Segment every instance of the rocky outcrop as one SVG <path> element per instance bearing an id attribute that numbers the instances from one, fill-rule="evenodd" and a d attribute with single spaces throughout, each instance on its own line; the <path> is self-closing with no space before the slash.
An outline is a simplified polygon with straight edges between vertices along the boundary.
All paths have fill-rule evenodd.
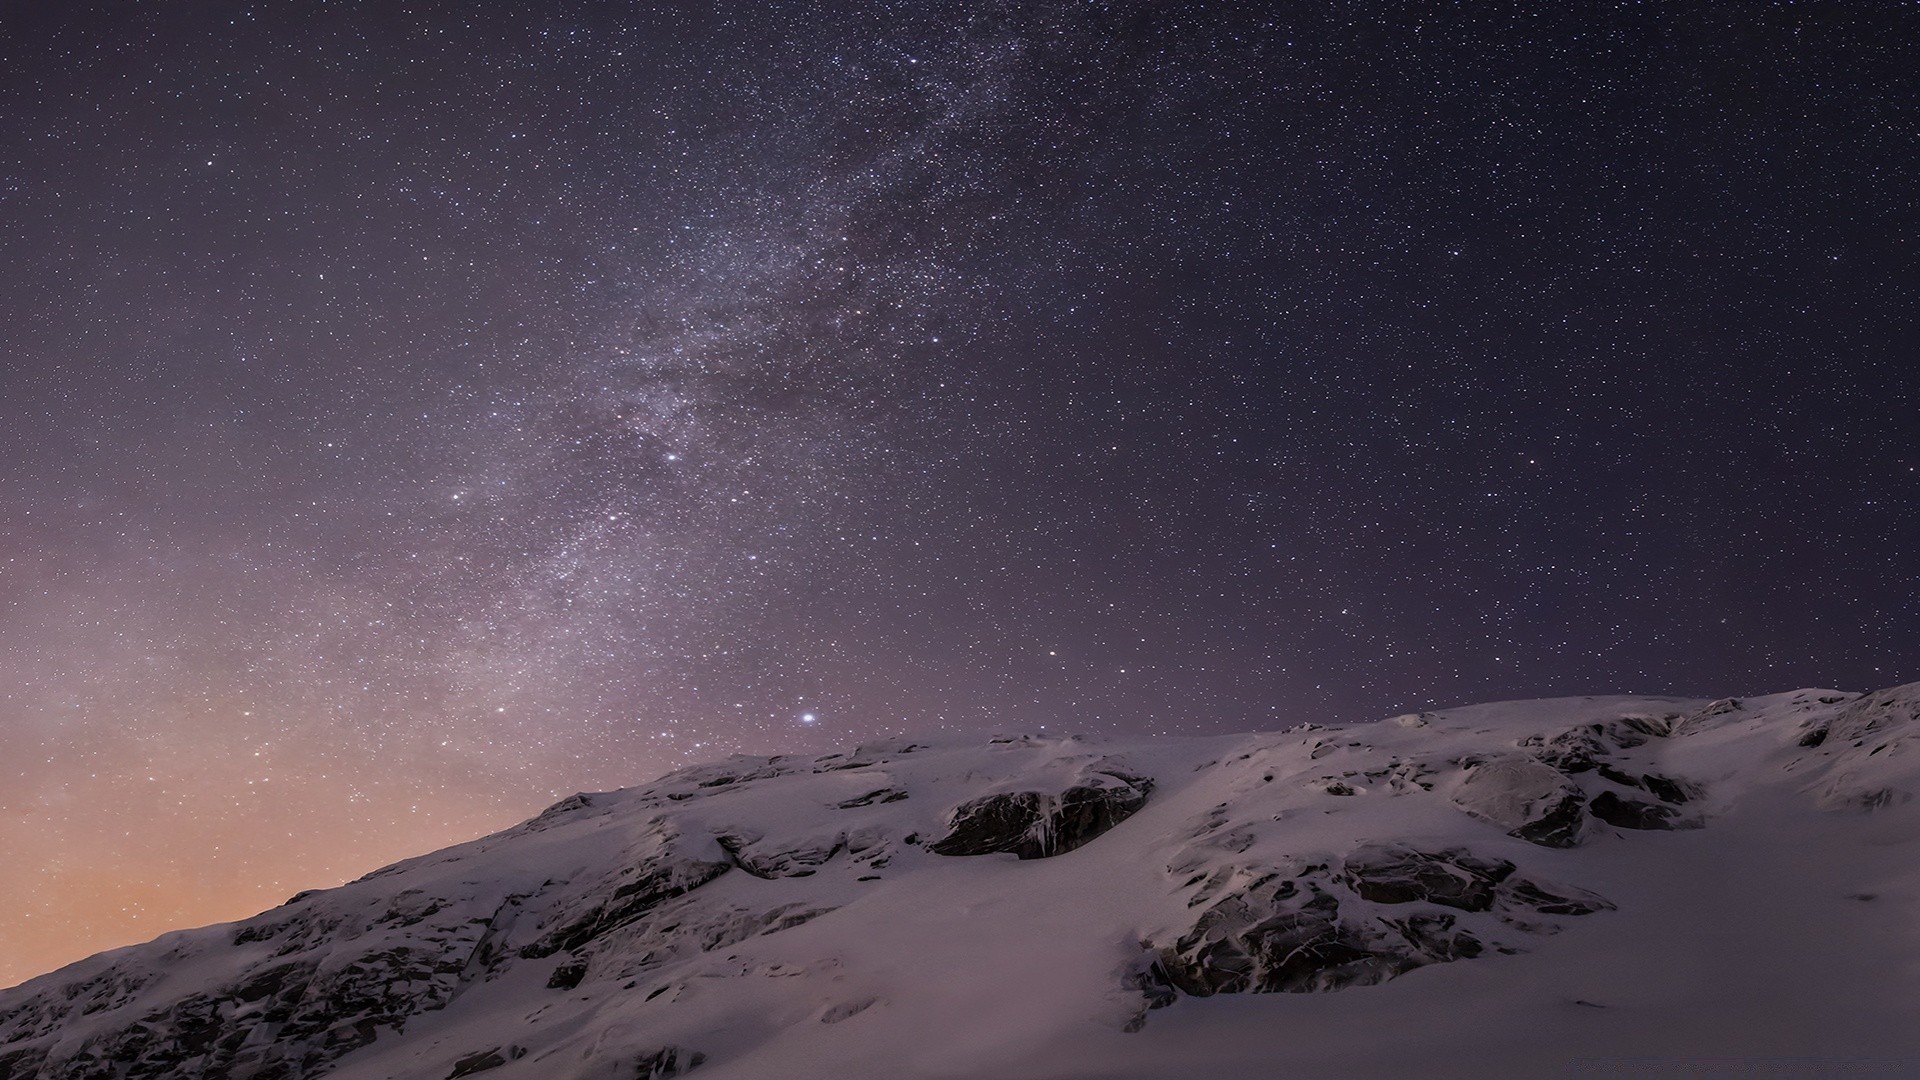
<path id="1" fill-rule="evenodd" d="M 641 1055 L 635 1063 L 634 1080 L 667 1080 L 684 1075 L 704 1063 L 706 1059 L 705 1053 L 669 1046 Z"/>
<path id="2" fill-rule="evenodd" d="M 1669 737 L 1682 721 L 1677 714 L 1662 716 L 1627 715 L 1611 721 L 1583 724 L 1550 736 L 1532 736 L 1521 740 L 1520 746 L 1528 750 L 1535 759 L 1563 773 L 1571 775 L 1601 767 L 1616 751 L 1633 749 L 1644 745 L 1652 739 Z"/>
<path id="3" fill-rule="evenodd" d="M 1617 827 L 1636 830 L 1669 830 L 1698 828 L 1702 824 L 1696 819 L 1685 817 L 1674 807 L 1636 799 L 1622 797 L 1611 791 L 1603 791 L 1589 802 L 1589 809 L 1595 818 Z"/>
<path id="4" fill-rule="evenodd" d="M 1823 810 L 1845 812 L 1868 812 L 1898 806 L 1914 799 L 1914 787 L 1901 759 L 1915 751 L 1915 735 L 1920 732 L 1920 684 L 1910 684 L 1861 695 L 1828 716 L 1809 721 L 1801 730 L 1795 746 L 1805 751 L 1796 764 L 1818 772 L 1821 778 L 1806 789 Z"/>
<path id="5" fill-rule="evenodd" d="M 1118 771 L 1097 771 L 1059 792 L 1025 790 L 989 795 L 962 804 L 950 812 L 946 834 L 926 845 L 928 850 L 939 855 L 966 856 L 1008 852 L 1022 859 L 1044 858 L 1070 851 L 1105 833 L 1144 806 L 1153 785 L 1149 778 Z"/>
<path id="6" fill-rule="evenodd" d="M 666 901 L 686 894 L 733 868 L 734 862 L 662 854 L 631 870 L 631 879 L 616 887 L 605 899 L 588 902 L 585 910 L 572 917 L 545 939 L 523 950 L 523 956 L 540 957 L 557 951 L 576 950 L 597 938 L 636 920 Z"/>
<path id="7" fill-rule="evenodd" d="M 64 1046 L 52 1076 L 111 1076 L 131 1080 L 191 1076 L 258 1078 L 315 1075 L 340 1057 L 372 1042 L 383 1032 L 401 1032 L 412 1017 L 444 1007 L 462 982 L 464 973 L 500 917 L 475 919 L 415 890 L 407 890 L 358 919 L 323 910 L 310 899 L 236 926 L 231 940 L 263 958 L 239 975 L 148 1009 L 130 1023 Z M 0 1076 L 41 1076 L 45 1066 L 22 1054 L 12 1063 L 0 1056 Z"/>
<path id="8" fill-rule="evenodd" d="M 1555 768 L 1530 757 L 1511 755 L 1481 762 L 1470 767 L 1452 797 L 1455 805 L 1472 815 L 1505 829 L 1511 836 L 1547 847 L 1570 847 L 1577 844 L 1584 819 L 1585 796 L 1581 788 Z"/>
<path id="9" fill-rule="evenodd" d="M 37 1080 L 42 1076 L 48 1053 L 44 1047 L 26 1047 L 13 1050 L 0 1050 L 0 1080 Z"/>
<path id="10" fill-rule="evenodd" d="M 1218 871 L 1200 885 L 1188 902 L 1198 915 L 1167 942 L 1147 944 L 1154 952 L 1147 978 L 1135 980 L 1152 1005 L 1168 1003 L 1165 995 L 1153 996 L 1155 982 L 1190 996 L 1224 993 L 1325 992 L 1378 983 L 1418 967 L 1474 957 L 1490 949 L 1515 951 L 1497 939 L 1502 924 L 1538 931 L 1548 916 L 1576 916 L 1612 908 L 1608 901 L 1579 890 L 1544 886 L 1519 876 L 1513 862 L 1480 857 L 1462 848 L 1426 851 L 1403 845 L 1365 845 L 1337 860 L 1296 860 L 1269 868 L 1235 866 Z"/>
<path id="11" fill-rule="evenodd" d="M 517 1060 L 525 1056 L 527 1052 L 523 1046 L 504 1046 L 471 1053 L 455 1061 L 451 1070 L 447 1075 L 448 1080 L 471 1076 L 504 1066 L 510 1061 Z"/>

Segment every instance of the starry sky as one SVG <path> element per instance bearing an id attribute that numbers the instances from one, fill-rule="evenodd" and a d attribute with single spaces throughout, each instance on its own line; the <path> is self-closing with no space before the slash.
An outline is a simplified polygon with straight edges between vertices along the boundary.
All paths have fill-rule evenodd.
<path id="1" fill-rule="evenodd" d="M 89 0 L 0 6 L 0 868 L 0 985 L 172 928 L 242 916 L 397 859 L 514 823 L 568 792 L 634 785 L 688 761 L 946 732 L 1212 733 L 1353 720 L 1470 701 L 1610 691 L 1726 695 L 1817 685 L 1861 689 L 1920 679 L 1915 437 L 1920 13 L 1909 4 L 759 0 L 716 4 Z"/>

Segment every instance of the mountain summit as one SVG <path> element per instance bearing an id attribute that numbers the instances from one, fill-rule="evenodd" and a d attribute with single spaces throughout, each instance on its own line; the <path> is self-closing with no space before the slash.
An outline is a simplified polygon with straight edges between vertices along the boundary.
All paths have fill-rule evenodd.
<path id="1" fill-rule="evenodd" d="M 1836 1063 L 1864 1076 L 1920 1070 L 1920 845 L 1920 684 L 1862 695 L 1816 690 L 1720 701 L 1608 696 L 1505 703 L 1402 716 L 1370 724 L 1208 738 L 897 740 L 819 757 L 735 757 L 618 792 L 574 795 L 514 829 L 395 865 L 237 923 L 184 931 L 94 957 L 0 993 L 0 1078 L 654 1078 L 1554 1076 L 1571 1068 L 1682 1076 L 1706 1063 Z"/>

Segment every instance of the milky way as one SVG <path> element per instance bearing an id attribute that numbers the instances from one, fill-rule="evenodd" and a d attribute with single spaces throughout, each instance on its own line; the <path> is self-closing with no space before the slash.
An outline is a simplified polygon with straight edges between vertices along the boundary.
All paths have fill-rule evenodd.
<path id="1" fill-rule="evenodd" d="M 1356 719 L 1458 701 L 1603 692 L 1706 694 L 1893 683 L 1915 677 L 1915 246 L 1913 13 L 1905 8 L 1652 5 L 1021 4 L 472 5 L 50 4 L 0 20 L 0 907 L 0 984 L 172 927 L 231 917 L 524 817 L 566 792 L 632 785 L 692 759 L 822 748 L 914 732 L 1212 732 Z"/>

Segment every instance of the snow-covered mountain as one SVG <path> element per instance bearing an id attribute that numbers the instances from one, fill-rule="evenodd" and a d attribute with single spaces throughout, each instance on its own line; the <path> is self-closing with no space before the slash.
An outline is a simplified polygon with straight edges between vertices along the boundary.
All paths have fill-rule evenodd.
<path id="1" fill-rule="evenodd" d="M 741 758 L 679 771 L 645 787 L 570 797 L 520 827 L 384 869 L 244 921 L 177 933 L 92 958 L 0 993 L 0 1078 L 562 1078 L 1498 1076 L 1695 1074 L 1704 1062 L 1851 1067 L 1847 1075 L 1920 1075 L 1920 775 L 1920 684 L 1862 696 L 1815 690 L 1723 702 L 1624 697 L 1515 702 L 1391 718 L 1374 724 L 1209 738 L 891 742 L 822 757 Z"/>

